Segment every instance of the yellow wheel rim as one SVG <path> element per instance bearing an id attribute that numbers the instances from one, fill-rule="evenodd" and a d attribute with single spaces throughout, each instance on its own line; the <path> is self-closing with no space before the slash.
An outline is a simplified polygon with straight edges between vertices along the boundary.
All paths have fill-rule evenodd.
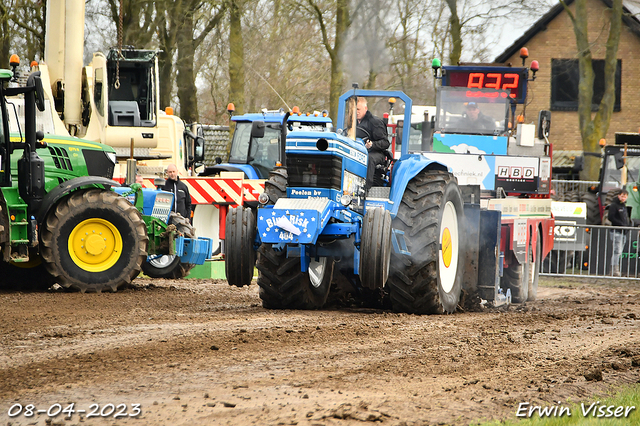
<path id="1" fill-rule="evenodd" d="M 441 244 L 442 248 L 442 259 L 445 267 L 448 268 L 450 267 L 452 256 L 452 243 L 451 234 L 449 228 L 445 228 L 443 232 Z"/>
<path id="2" fill-rule="evenodd" d="M 112 267 L 118 260 L 122 253 L 123 244 L 121 234 L 113 224 L 106 220 L 98 218 L 92 218 L 84 221 L 75 226 L 70 235 L 68 243 L 70 257 L 77 266 L 89 272 L 100 272 L 105 271 Z"/>

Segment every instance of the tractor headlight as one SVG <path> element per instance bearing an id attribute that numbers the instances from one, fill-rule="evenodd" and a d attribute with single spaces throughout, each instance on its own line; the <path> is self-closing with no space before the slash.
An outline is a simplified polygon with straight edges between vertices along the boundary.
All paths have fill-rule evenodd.
<path id="1" fill-rule="evenodd" d="M 268 203 L 270 199 L 267 193 L 265 192 L 264 192 L 260 194 L 258 198 L 258 202 L 263 205 L 264 205 Z"/>
<path id="2" fill-rule="evenodd" d="M 340 199 L 340 203 L 345 207 L 350 205 L 352 201 L 352 197 L 350 195 L 346 194 L 343 194 Z"/>
<path id="3" fill-rule="evenodd" d="M 116 153 L 108 152 L 106 153 L 105 153 L 108 159 L 115 165 L 116 163 Z"/>

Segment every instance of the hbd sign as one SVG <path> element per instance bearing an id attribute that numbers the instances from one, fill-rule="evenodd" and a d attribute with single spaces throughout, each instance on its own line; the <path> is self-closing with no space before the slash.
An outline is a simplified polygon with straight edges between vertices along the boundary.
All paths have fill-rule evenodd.
<path id="1" fill-rule="evenodd" d="M 535 167 L 508 166 L 498 166 L 497 179 L 508 179 L 525 180 L 529 180 L 534 179 L 535 175 Z"/>

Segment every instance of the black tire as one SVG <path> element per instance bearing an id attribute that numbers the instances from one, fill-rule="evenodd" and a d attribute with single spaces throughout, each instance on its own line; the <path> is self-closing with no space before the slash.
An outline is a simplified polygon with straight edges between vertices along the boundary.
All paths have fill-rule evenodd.
<path id="1" fill-rule="evenodd" d="M 225 270 L 228 283 L 237 287 L 241 287 L 250 285 L 253 278 L 254 269 L 256 261 L 256 253 L 253 247 L 256 233 L 256 222 L 255 215 L 251 209 L 240 206 L 229 209 L 226 219 L 225 256 Z"/>
<path id="2" fill-rule="evenodd" d="M 257 259 L 259 294 L 263 302 L 263 307 L 269 309 L 319 309 L 323 307 L 329 294 L 334 266 L 334 258 L 320 258 L 319 262 L 312 261 L 308 272 L 302 272 L 300 258 L 293 257 L 287 258 L 285 251 L 274 251 L 270 244 L 262 244 L 258 252 Z M 313 274 L 314 269 L 317 273 Z"/>
<path id="3" fill-rule="evenodd" d="M 538 284 L 539 280 L 539 275 L 541 263 L 542 249 L 542 239 L 540 232 L 536 231 L 537 233 L 537 238 L 536 257 L 535 261 L 532 260 L 533 254 L 533 250 L 530 250 L 531 254 L 530 258 L 528 276 L 529 274 L 528 287 L 528 292 L 527 301 L 535 301 L 537 297 Z"/>
<path id="4" fill-rule="evenodd" d="M 176 279 L 180 279 L 188 276 L 191 270 L 196 265 L 180 262 L 180 257 L 173 255 L 150 255 L 142 265 L 142 272 L 151 278 Z M 187 238 L 196 238 L 195 231 L 189 221 L 178 213 L 171 212 L 169 220 L 169 225 L 175 225 L 178 232 Z"/>
<path id="5" fill-rule="evenodd" d="M 360 262 L 360 279 L 362 286 L 373 290 L 383 288 L 387 280 L 389 273 L 391 249 L 391 217 L 389 211 L 379 208 L 368 209 L 365 215 L 363 222 L 361 241 Z"/>
<path id="6" fill-rule="evenodd" d="M 286 196 L 286 190 L 288 182 L 288 174 L 286 168 L 277 168 L 269 172 L 269 178 L 265 182 L 265 192 L 269 197 L 269 204 L 274 204 L 280 198 Z"/>
<path id="7" fill-rule="evenodd" d="M 388 284 L 389 295 L 394 310 L 410 313 L 423 314 L 454 312 L 460 300 L 462 281 L 464 270 L 464 251 L 461 243 L 464 218 L 462 200 L 456 178 L 450 173 L 442 171 L 425 171 L 421 172 L 408 183 L 397 215 L 393 222 L 393 228 L 403 231 L 411 257 L 392 253 L 391 269 Z M 450 235 L 450 252 L 446 246 L 444 257 L 441 245 L 444 235 Z"/>
<path id="8" fill-rule="evenodd" d="M 522 303 L 526 302 L 528 298 L 529 282 L 529 265 L 528 260 L 530 256 L 530 246 L 527 247 L 526 257 L 527 261 L 521 264 L 516 261 L 503 270 L 503 275 L 501 279 L 501 287 L 511 291 L 512 301 L 515 303 Z"/>
<path id="9" fill-rule="evenodd" d="M 45 291 L 55 284 L 55 280 L 48 272 L 45 268 L 39 257 L 35 261 L 31 261 L 25 264 L 17 264 L 4 262 L 0 262 L 0 275 L 2 278 L 0 286 L 0 290 L 23 291 Z"/>
<path id="10" fill-rule="evenodd" d="M 571 191 L 564 194 L 564 201 L 567 202 L 579 202 L 581 197 L 580 198 L 580 193 L 577 191 Z"/>
<path id="11" fill-rule="evenodd" d="M 582 195 L 582 201 L 586 203 L 587 211 L 587 225 L 598 225 L 602 224 L 597 194 L 591 192 L 587 192 Z"/>
<path id="12" fill-rule="evenodd" d="M 116 291 L 118 287 L 128 284 L 140 273 L 142 263 L 146 260 L 148 239 L 145 224 L 139 211 L 124 198 L 111 191 L 98 189 L 74 192 L 60 201 L 48 214 L 42 226 L 41 239 L 41 254 L 47 270 L 61 286 L 85 292 Z M 85 246 L 91 242 L 94 253 L 89 253 Z M 85 241 L 83 232 L 91 238 Z"/>

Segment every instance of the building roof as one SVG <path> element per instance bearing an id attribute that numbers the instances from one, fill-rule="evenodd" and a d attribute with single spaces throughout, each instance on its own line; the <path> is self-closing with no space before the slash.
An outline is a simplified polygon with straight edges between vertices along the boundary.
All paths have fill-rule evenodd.
<path id="1" fill-rule="evenodd" d="M 552 158 L 552 169 L 563 168 L 573 168 L 575 162 L 575 158 L 583 155 L 583 150 L 554 150 Z"/>
<path id="2" fill-rule="evenodd" d="M 565 8 L 560 2 L 554 6 L 544 15 L 518 39 L 495 59 L 495 63 L 504 63 L 515 54 L 519 52 L 522 47 L 527 43 L 539 32 L 545 29 L 549 22 L 556 18 Z M 640 38 L 640 20 L 634 15 L 640 12 L 640 6 L 627 2 L 623 2 L 623 13 L 622 20 L 631 30 L 635 34 Z M 606 7 L 612 7 L 612 0 L 601 0 Z M 566 0 L 567 7 L 572 4 L 574 0 Z"/>

